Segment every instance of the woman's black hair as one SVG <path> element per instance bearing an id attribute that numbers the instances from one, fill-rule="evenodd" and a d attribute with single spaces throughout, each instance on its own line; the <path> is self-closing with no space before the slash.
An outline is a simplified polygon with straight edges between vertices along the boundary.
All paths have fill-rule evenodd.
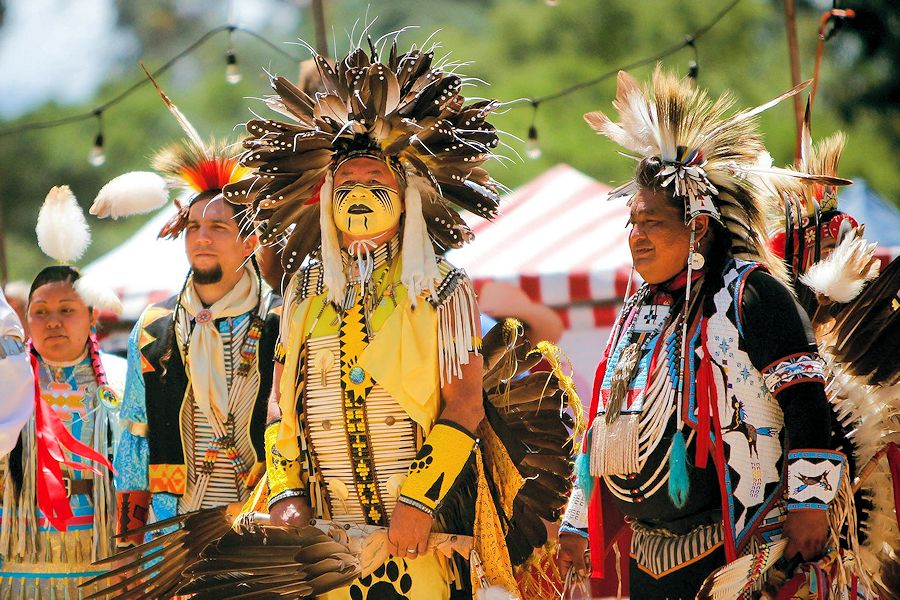
<path id="1" fill-rule="evenodd" d="M 28 297 L 29 303 L 36 289 L 48 284 L 59 282 L 65 282 L 73 285 L 81 276 L 80 272 L 74 267 L 67 265 L 52 265 L 42 269 L 35 278 L 31 285 Z"/>

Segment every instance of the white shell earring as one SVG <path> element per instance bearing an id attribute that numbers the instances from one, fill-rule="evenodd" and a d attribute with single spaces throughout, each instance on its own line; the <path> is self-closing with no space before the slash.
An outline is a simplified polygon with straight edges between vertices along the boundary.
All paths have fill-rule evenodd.
<path id="1" fill-rule="evenodd" d="M 699 252 L 692 252 L 689 259 L 691 270 L 697 270 L 702 269 L 705 263 L 705 259 L 703 255 Z"/>

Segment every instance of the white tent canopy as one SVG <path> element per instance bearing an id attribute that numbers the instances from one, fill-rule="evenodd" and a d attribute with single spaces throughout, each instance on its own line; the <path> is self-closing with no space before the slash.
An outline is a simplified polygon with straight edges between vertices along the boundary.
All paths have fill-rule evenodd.
<path id="1" fill-rule="evenodd" d="M 85 273 L 102 277 L 122 299 L 124 308 L 121 319 L 135 322 L 145 307 L 175 294 L 182 286 L 189 269 L 189 265 L 185 253 L 183 240 L 157 239 L 158 233 L 175 213 L 175 208 L 170 206 L 160 211 L 126 241 L 84 268 Z"/>

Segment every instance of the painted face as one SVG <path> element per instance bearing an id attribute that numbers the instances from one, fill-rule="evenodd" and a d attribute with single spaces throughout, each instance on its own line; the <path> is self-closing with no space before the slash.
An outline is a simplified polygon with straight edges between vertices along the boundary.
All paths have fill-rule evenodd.
<path id="1" fill-rule="evenodd" d="M 338 230 L 354 237 L 373 238 L 398 227 L 403 208 L 400 198 L 396 178 L 390 168 L 383 162 L 375 159 L 362 157 L 349 160 L 339 166 L 334 175 L 334 188 L 332 206 L 335 224 Z"/>
<path id="2" fill-rule="evenodd" d="M 75 290 L 72 284 L 66 281 L 56 281 L 41 286 L 33 292 L 28 308 L 27 320 L 34 347 L 43 358 L 52 362 L 68 362 L 77 359 L 85 349 L 93 318 L 90 310 Z"/>
<path id="3" fill-rule="evenodd" d="M 653 284 L 665 282 L 678 274 L 686 266 L 690 245 L 690 229 L 684 222 L 684 211 L 670 203 L 663 193 L 641 188 L 631 204 L 629 243 L 635 269 L 646 282 Z"/>

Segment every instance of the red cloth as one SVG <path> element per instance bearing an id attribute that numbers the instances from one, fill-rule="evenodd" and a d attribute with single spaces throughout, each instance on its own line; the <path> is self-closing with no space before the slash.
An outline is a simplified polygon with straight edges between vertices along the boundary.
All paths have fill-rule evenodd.
<path id="1" fill-rule="evenodd" d="M 890 442 L 887 452 L 887 458 L 892 477 L 892 483 L 895 507 L 895 515 L 900 528 L 900 449 L 895 442 Z"/>
<path id="2" fill-rule="evenodd" d="M 73 515 L 63 480 L 61 465 L 65 464 L 74 469 L 91 471 L 100 476 L 106 476 L 100 469 L 90 464 L 72 461 L 66 455 L 65 450 L 83 458 L 102 464 L 113 472 L 113 467 L 107 458 L 73 437 L 49 403 L 42 398 L 40 388 L 39 367 L 37 358 L 32 352 L 30 356 L 35 384 L 35 411 L 37 502 L 40 509 L 49 522 L 58 530 L 65 531 Z"/>

